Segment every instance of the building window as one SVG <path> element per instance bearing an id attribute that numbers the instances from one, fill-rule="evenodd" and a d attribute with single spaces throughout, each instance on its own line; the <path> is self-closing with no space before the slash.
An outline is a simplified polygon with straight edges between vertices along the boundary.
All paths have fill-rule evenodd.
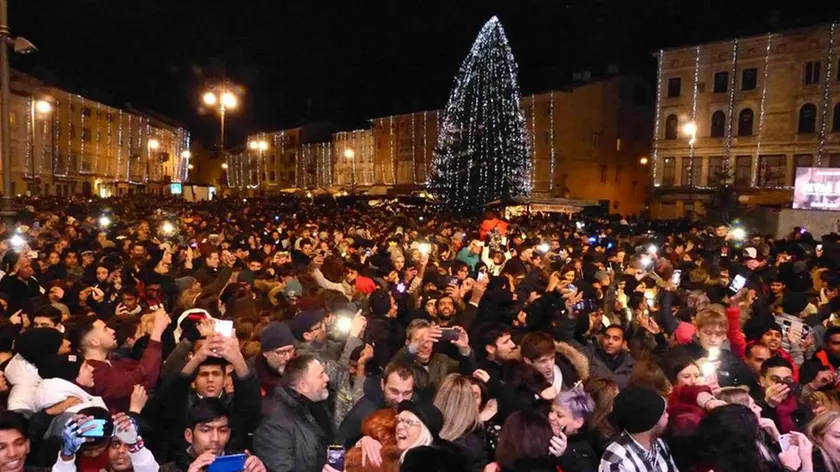
<path id="1" fill-rule="evenodd" d="M 271 181 L 275 181 L 276 179 L 276 172 L 274 171 L 270 171 L 269 176 Z"/>
<path id="2" fill-rule="evenodd" d="M 736 156 L 735 181 L 735 187 L 747 187 L 751 186 L 752 180 L 752 156 Z"/>
<path id="3" fill-rule="evenodd" d="M 832 131 L 835 132 L 840 132 L 840 103 L 838 103 L 834 106 L 833 115 L 833 122 Z"/>
<path id="4" fill-rule="evenodd" d="M 723 175 L 724 170 L 723 167 L 723 157 L 708 157 L 708 171 L 707 186 L 716 186 L 721 183 L 725 180 L 725 175 Z"/>
<path id="5" fill-rule="evenodd" d="M 754 112 L 748 108 L 741 111 L 739 115 L 738 136 L 752 136 L 753 132 Z"/>
<path id="6" fill-rule="evenodd" d="M 678 117 L 672 114 L 667 116 L 665 124 L 665 140 L 673 140 L 677 139 L 678 131 Z"/>
<path id="7" fill-rule="evenodd" d="M 681 90 L 681 78 L 670 78 L 668 81 L 667 98 L 675 98 L 680 96 Z"/>
<path id="8" fill-rule="evenodd" d="M 674 186 L 675 181 L 676 159 L 672 157 L 666 157 L 663 162 L 662 185 L 665 186 Z"/>
<path id="9" fill-rule="evenodd" d="M 712 114 L 710 135 L 714 138 L 720 138 L 724 136 L 726 125 L 726 118 L 724 112 L 719 110 Z"/>
<path id="10" fill-rule="evenodd" d="M 73 124 L 69 124 L 69 135 L 70 139 L 76 138 L 75 137 L 75 127 Z"/>
<path id="11" fill-rule="evenodd" d="M 551 135 L 549 131 L 546 131 L 544 134 L 544 142 L 546 145 L 550 145 L 551 143 Z"/>
<path id="12" fill-rule="evenodd" d="M 295 152 L 291 152 L 288 157 L 289 161 L 288 165 L 296 165 L 296 154 Z"/>
<path id="13" fill-rule="evenodd" d="M 813 61 L 805 63 L 804 74 L 804 85 L 818 84 L 820 81 L 820 61 Z"/>
<path id="14" fill-rule="evenodd" d="M 713 93 L 726 93 L 728 89 L 728 85 L 729 81 L 728 72 L 717 72 L 714 76 L 714 84 Z"/>
<path id="15" fill-rule="evenodd" d="M 622 167 L 622 165 L 617 165 L 616 168 L 615 180 L 615 184 L 620 184 L 620 178 Z"/>
<path id="16" fill-rule="evenodd" d="M 543 106 L 543 112 L 544 116 L 551 116 L 552 106 L 550 102 L 549 103 L 545 103 Z"/>
<path id="17" fill-rule="evenodd" d="M 757 87 L 757 68 L 750 68 L 743 70 L 742 75 L 742 82 L 741 87 L 743 91 L 751 90 L 755 90 Z"/>
<path id="18" fill-rule="evenodd" d="M 799 113 L 798 133 L 814 133 L 816 128 L 816 109 L 815 105 L 809 103 L 802 106 Z"/>
<path id="19" fill-rule="evenodd" d="M 599 147 L 600 143 L 600 139 L 601 133 L 599 132 L 593 132 L 591 137 L 592 147 L 593 149 L 597 149 Z"/>
<path id="20" fill-rule="evenodd" d="M 693 174 L 695 173 L 697 169 L 693 167 L 696 162 L 693 162 L 692 158 L 688 156 L 684 156 L 681 161 L 681 174 L 680 185 L 685 186 L 692 186 L 695 179 Z"/>
<path id="21" fill-rule="evenodd" d="M 82 141 L 86 142 L 90 142 L 91 140 L 91 133 L 89 128 L 82 128 L 81 133 L 81 135 Z"/>
<path id="22" fill-rule="evenodd" d="M 82 116 L 86 117 L 90 117 L 91 115 L 91 108 L 87 107 L 84 107 L 82 111 Z"/>
<path id="23" fill-rule="evenodd" d="M 829 157 L 829 167 L 833 168 L 837 168 L 840 167 L 840 154 L 831 154 Z"/>
<path id="24" fill-rule="evenodd" d="M 102 131 L 98 130 L 96 132 L 96 141 L 97 143 L 101 142 L 101 132 Z"/>
<path id="25" fill-rule="evenodd" d="M 604 164 L 603 164 L 601 165 L 600 166 L 600 179 L 601 183 L 605 183 L 607 182 L 607 178 L 608 166 Z"/>
<path id="26" fill-rule="evenodd" d="M 786 156 L 782 155 L 767 155 L 759 157 L 758 184 L 761 187 L 781 187 L 785 185 L 786 163 Z"/>
<path id="27" fill-rule="evenodd" d="M 802 167 L 807 168 L 813 166 L 813 156 L 809 154 L 799 154 L 794 156 L 794 171 L 793 175 L 796 176 L 797 174 L 797 169 Z"/>

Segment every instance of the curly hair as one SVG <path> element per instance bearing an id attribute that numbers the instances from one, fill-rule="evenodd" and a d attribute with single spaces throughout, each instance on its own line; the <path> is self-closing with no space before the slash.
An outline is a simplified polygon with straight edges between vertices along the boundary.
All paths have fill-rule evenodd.
<path id="1" fill-rule="evenodd" d="M 395 431 L 397 420 L 397 412 L 391 408 L 377 410 L 368 416 L 362 424 L 362 436 L 369 436 L 378 441 L 382 444 L 382 457 L 383 461 L 381 467 L 375 467 L 368 463 L 362 467 L 362 457 L 363 453 L 360 447 L 354 447 L 347 452 L 345 462 L 345 471 L 350 472 L 398 472 L 400 467 L 400 452 L 396 445 Z"/>

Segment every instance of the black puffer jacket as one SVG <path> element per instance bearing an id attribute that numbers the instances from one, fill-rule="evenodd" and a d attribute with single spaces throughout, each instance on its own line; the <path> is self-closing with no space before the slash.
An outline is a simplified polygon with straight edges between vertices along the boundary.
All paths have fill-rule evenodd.
<path id="1" fill-rule="evenodd" d="M 400 468 L 400 472 L 468 472 L 467 460 L 461 448 L 450 442 L 436 438 L 432 445 L 416 447 L 409 450 L 406 454 Z"/>

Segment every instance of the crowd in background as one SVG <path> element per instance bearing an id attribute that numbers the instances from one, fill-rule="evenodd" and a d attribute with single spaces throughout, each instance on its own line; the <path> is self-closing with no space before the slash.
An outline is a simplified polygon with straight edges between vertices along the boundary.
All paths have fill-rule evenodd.
<path id="1" fill-rule="evenodd" d="M 189 204 L 160 196 L 105 200 L 25 200 L 15 219 L 0 225 L 0 472 L 32 470 L 231 472 L 435 471 L 470 472 L 547 471 L 840 471 L 840 234 L 814 235 L 799 227 L 780 241 L 732 222 L 670 223 L 583 215 L 527 215 L 506 219 L 492 211 L 475 218 L 449 216 L 438 208 L 395 201 L 335 203 L 241 198 Z"/>

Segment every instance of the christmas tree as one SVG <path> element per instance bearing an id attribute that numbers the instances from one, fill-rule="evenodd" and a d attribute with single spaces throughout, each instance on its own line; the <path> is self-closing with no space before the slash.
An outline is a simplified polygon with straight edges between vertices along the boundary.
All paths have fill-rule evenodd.
<path id="1" fill-rule="evenodd" d="M 459 71 L 441 120 L 430 184 L 432 192 L 454 209 L 460 211 L 474 209 L 490 201 L 531 194 L 531 170 L 525 122 L 520 106 L 521 95 L 516 77 L 517 67 L 507 39 L 498 18 L 494 17 L 484 25 Z"/>

